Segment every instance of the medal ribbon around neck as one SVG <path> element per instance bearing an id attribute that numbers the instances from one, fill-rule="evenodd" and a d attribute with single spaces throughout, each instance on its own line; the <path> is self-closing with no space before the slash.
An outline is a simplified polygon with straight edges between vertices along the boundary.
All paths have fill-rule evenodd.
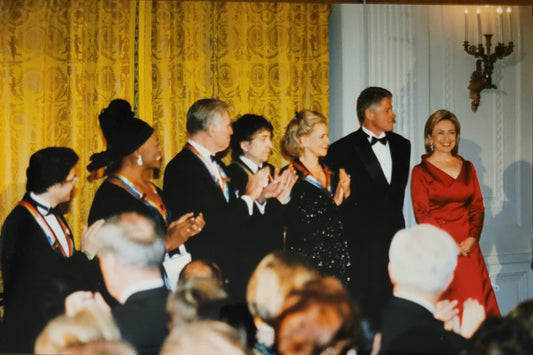
<path id="1" fill-rule="evenodd" d="M 66 258 L 72 256 L 75 246 L 70 231 L 61 219 L 56 216 L 56 218 L 65 235 L 67 242 L 67 250 L 65 250 L 54 232 L 45 219 L 43 215 L 39 212 L 37 208 L 27 201 L 24 200 L 19 202 L 19 204 L 27 209 L 34 218 L 44 232 L 47 239 L 53 250 L 55 251 L 59 250 Z"/>
<path id="2" fill-rule="evenodd" d="M 302 172 L 304 176 L 304 180 L 305 180 L 313 185 L 318 188 L 325 191 L 331 195 L 333 195 L 330 176 L 332 174 L 326 166 L 323 167 L 326 179 L 326 186 L 323 186 L 309 171 L 300 161 L 295 161 L 292 165 L 298 170 Z"/>
<path id="3" fill-rule="evenodd" d="M 166 224 L 166 209 L 164 205 L 160 205 L 149 199 L 143 194 L 135 188 L 134 184 L 124 177 L 119 175 L 115 175 L 111 177 L 118 180 L 126 187 L 129 192 L 144 203 L 147 207 L 154 209 L 159 212 Z M 157 195 L 157 191 L 154 186 L 150 184 L 152 191 Z"/>
<path id="4" fill-rule="evenodd" d="M 230 195 L 228 182 L 231 180 L 225 173 L 217 164 L 218 177 L 216 182 L 219 186 L 225 198 L 226 202 L 229 202 Z M 210 162 L 205 159 L 198 151 L 196 148 L 189 143 L 184 147 L 190 150 L 202 161 L 208 166 L 210 166 Z"/>

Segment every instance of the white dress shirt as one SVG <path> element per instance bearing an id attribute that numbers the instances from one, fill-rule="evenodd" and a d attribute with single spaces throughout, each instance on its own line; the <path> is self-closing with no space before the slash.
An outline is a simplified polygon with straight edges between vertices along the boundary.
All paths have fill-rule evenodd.
<path id="1" fill-rule="evenodd" d="M 372 149 L 376 156 L 386 179 L 389 184 L 391 183 L 392 171 L 392 161 L 389 142 L 387 141 L 385 145 L 379 142 L 372 145 Z M 363 126 L 362 127 L 363 132 L 367 134 L 369 143 L 370 141 L 371 143 L 372 137 L 378 138 L 382 138 L 386 136 L 385 131 L 378 137 L 372 132 Z"/>
<path id="2" fill-rule="evenodd" d="M 50 203 L 45 199 L 39 196 L 32 192 L 30 192 L 30 197 L 41 205 L 45 207 L 37 206 L 38 211 L 42 214 L 45 220 L 55 235 L 63 250 L 67 251 L 69 248 L 69 244 L 67 240 L 68 237 L 65 234 L 63 229 L 60 225 L 56 215 L 51 213 L 47 214 L 51 207 Z"/>

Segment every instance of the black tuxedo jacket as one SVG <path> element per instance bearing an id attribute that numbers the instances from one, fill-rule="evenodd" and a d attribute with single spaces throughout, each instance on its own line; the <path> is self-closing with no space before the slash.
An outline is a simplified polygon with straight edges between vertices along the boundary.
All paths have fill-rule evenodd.
<path id="1" fill-rule="evenodd" d="M 370 313 L 372 307 L 378 309 L 392 293 L 392 287 L 387 273 L 388 251 L 391 239 L 397 231 L 405 227 L 404 217 L 402 212 L 406 185 L 408 180 L 410 155 L 410 141 L 392 132 L 387 132 L 392 161 L 392 175 L 390 185 L 387 181 L 365 133 L 359 129 L 329 146 L 326 163 L 333 171 L 343 167 L 351 177 L 351 196 L 340 206 L 346 235 L 351 250 L 354 273 L 350 290 L 359 301 Z"/>
<path id="2" fill-rule="evenodd" d="M 35 219 L 25 207 L 17 205 L 4 221 L 0 238 L 1 268 L 4 286 L 4 310 L 3 323 L 0 332 L 0 352 L 15 352 L 32 353 L 35 339 L 50 320 L 56 316 L 64 312 L 64 299 L 70 293 L 79 290 L 89 290 L 93 291 L 103 286 L 98 264 L 94 261 L 89 261 L 82 252 L 74 251 L 72 257 L 66 257 L 58 251 L 53 250 L 44 232 Z M 36 203 L 27 194 L 23 199 L 36 207 Z M 59 213 L 57 217 L 68 227 L 67 222 Z"/>
<path id="3" fill-rule="evenodd" d="M 235 278 L 243 279 L 243 270 L 239 267 L 240 257 L 239 246 L 243 237 L 242 227 L 250 217 L 246 203 L 235 195 L 235 190 L 231 181 L 229 182 L 230 200 L 227 202 L 221 189 L 213 179 L 209 171 L 202 161 L 189 149 L 185 148 L 168 163 L 164 174 L 163 197 L 171 221 L 188 212 L 203 213 L 206 223 L 205 228 L 198 234 L 190 238 L 185 244 L 193 259 L 206 259 L 216 262 L 220 267 L 223 273 L 229 280 L 231 284 L 237 282 Z M 221 161 L 219 164 L 229 177 L 228 169 Z"/>
<path id="4" fill-rule="evenodd" d="M 381 345 L 381 354 L 459 354 L 465 344 L 466 339 L 455 333 L 444 329 L 444 323 L 436 319 L 428 310 L 416 303 L 401 298 L 393 297 L 387 304 L 383 310 L 381 332 L 382 336 Z"/>
<path id="5" fill-rule="evenodd" d="M 157 288 L 138 292 L 131 295 L 124 304 L 118 306 L 112 309 L 112 313 L 115 321 L 121 333 L 122 338 L 128 342 L 141 354 L 158 354 L 163 343 L 167 335 L 167 325 L 166 302 L 170 291 L 164 287 Z"/>

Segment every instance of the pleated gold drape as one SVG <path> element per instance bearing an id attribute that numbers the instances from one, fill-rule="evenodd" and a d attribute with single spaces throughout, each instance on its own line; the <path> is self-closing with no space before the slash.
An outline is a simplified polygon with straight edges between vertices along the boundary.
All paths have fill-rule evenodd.
<path id="1" fill-rule="evenodd" d="M 0 0 L 0 77 L 2 158 L 0 162 L 0 218 L 2 222 L 24 193 L 25 171 L 30 155 L 43 147 L 55 145 L 72 147 L 80 156 L 77 190 L 68 219 L 77 238 L 86 219 L 94 193 L 101 180 L 88 182 L 86 167 L 90 154 L 106 148 L 97 123 L 98 112 L 114 98 L 125 98 L 133 103 L 140 117 L 155 126 L 161 140 L 166 164 L 180 149 L 186 140 L 185 115 L 190 104 L 202 97 L 218 97 L 230 102 L 233 116 L 249 112 L 263 114 L 273 122 L 276 144 L 295 109 L 311 108 L 328 114 L 328 44 L 327 27 L 329 6 L 321 4 L 306 4 L 237 2 L 118 0 Z M 276 145 L 273 163 L 279 166 L 283 163 Z"/>

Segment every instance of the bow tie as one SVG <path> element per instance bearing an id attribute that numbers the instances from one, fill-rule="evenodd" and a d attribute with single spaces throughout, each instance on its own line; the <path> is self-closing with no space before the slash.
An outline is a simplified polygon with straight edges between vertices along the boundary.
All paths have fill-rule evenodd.
<path id="1" fill-rule="evenodd" d="M 379 142 L 384 145 L 386 145 L 388 140 L 387 141 L 387 136 L 385 136 L 381 138 L 377 138 L 373 136 L 371 139 L 371 145 L 373 145 L 378 142 Z"/>
<path id="2" fill-rule="evenodd" d="M 41 209 L 44 212 L 43 215 L 46 216 L 54 214 L 56 214 L 56 213 L 55 209 L 51 207 L 45 206 L 42 204 L 34 200 L 33 201 L 37 207 Z"/>

